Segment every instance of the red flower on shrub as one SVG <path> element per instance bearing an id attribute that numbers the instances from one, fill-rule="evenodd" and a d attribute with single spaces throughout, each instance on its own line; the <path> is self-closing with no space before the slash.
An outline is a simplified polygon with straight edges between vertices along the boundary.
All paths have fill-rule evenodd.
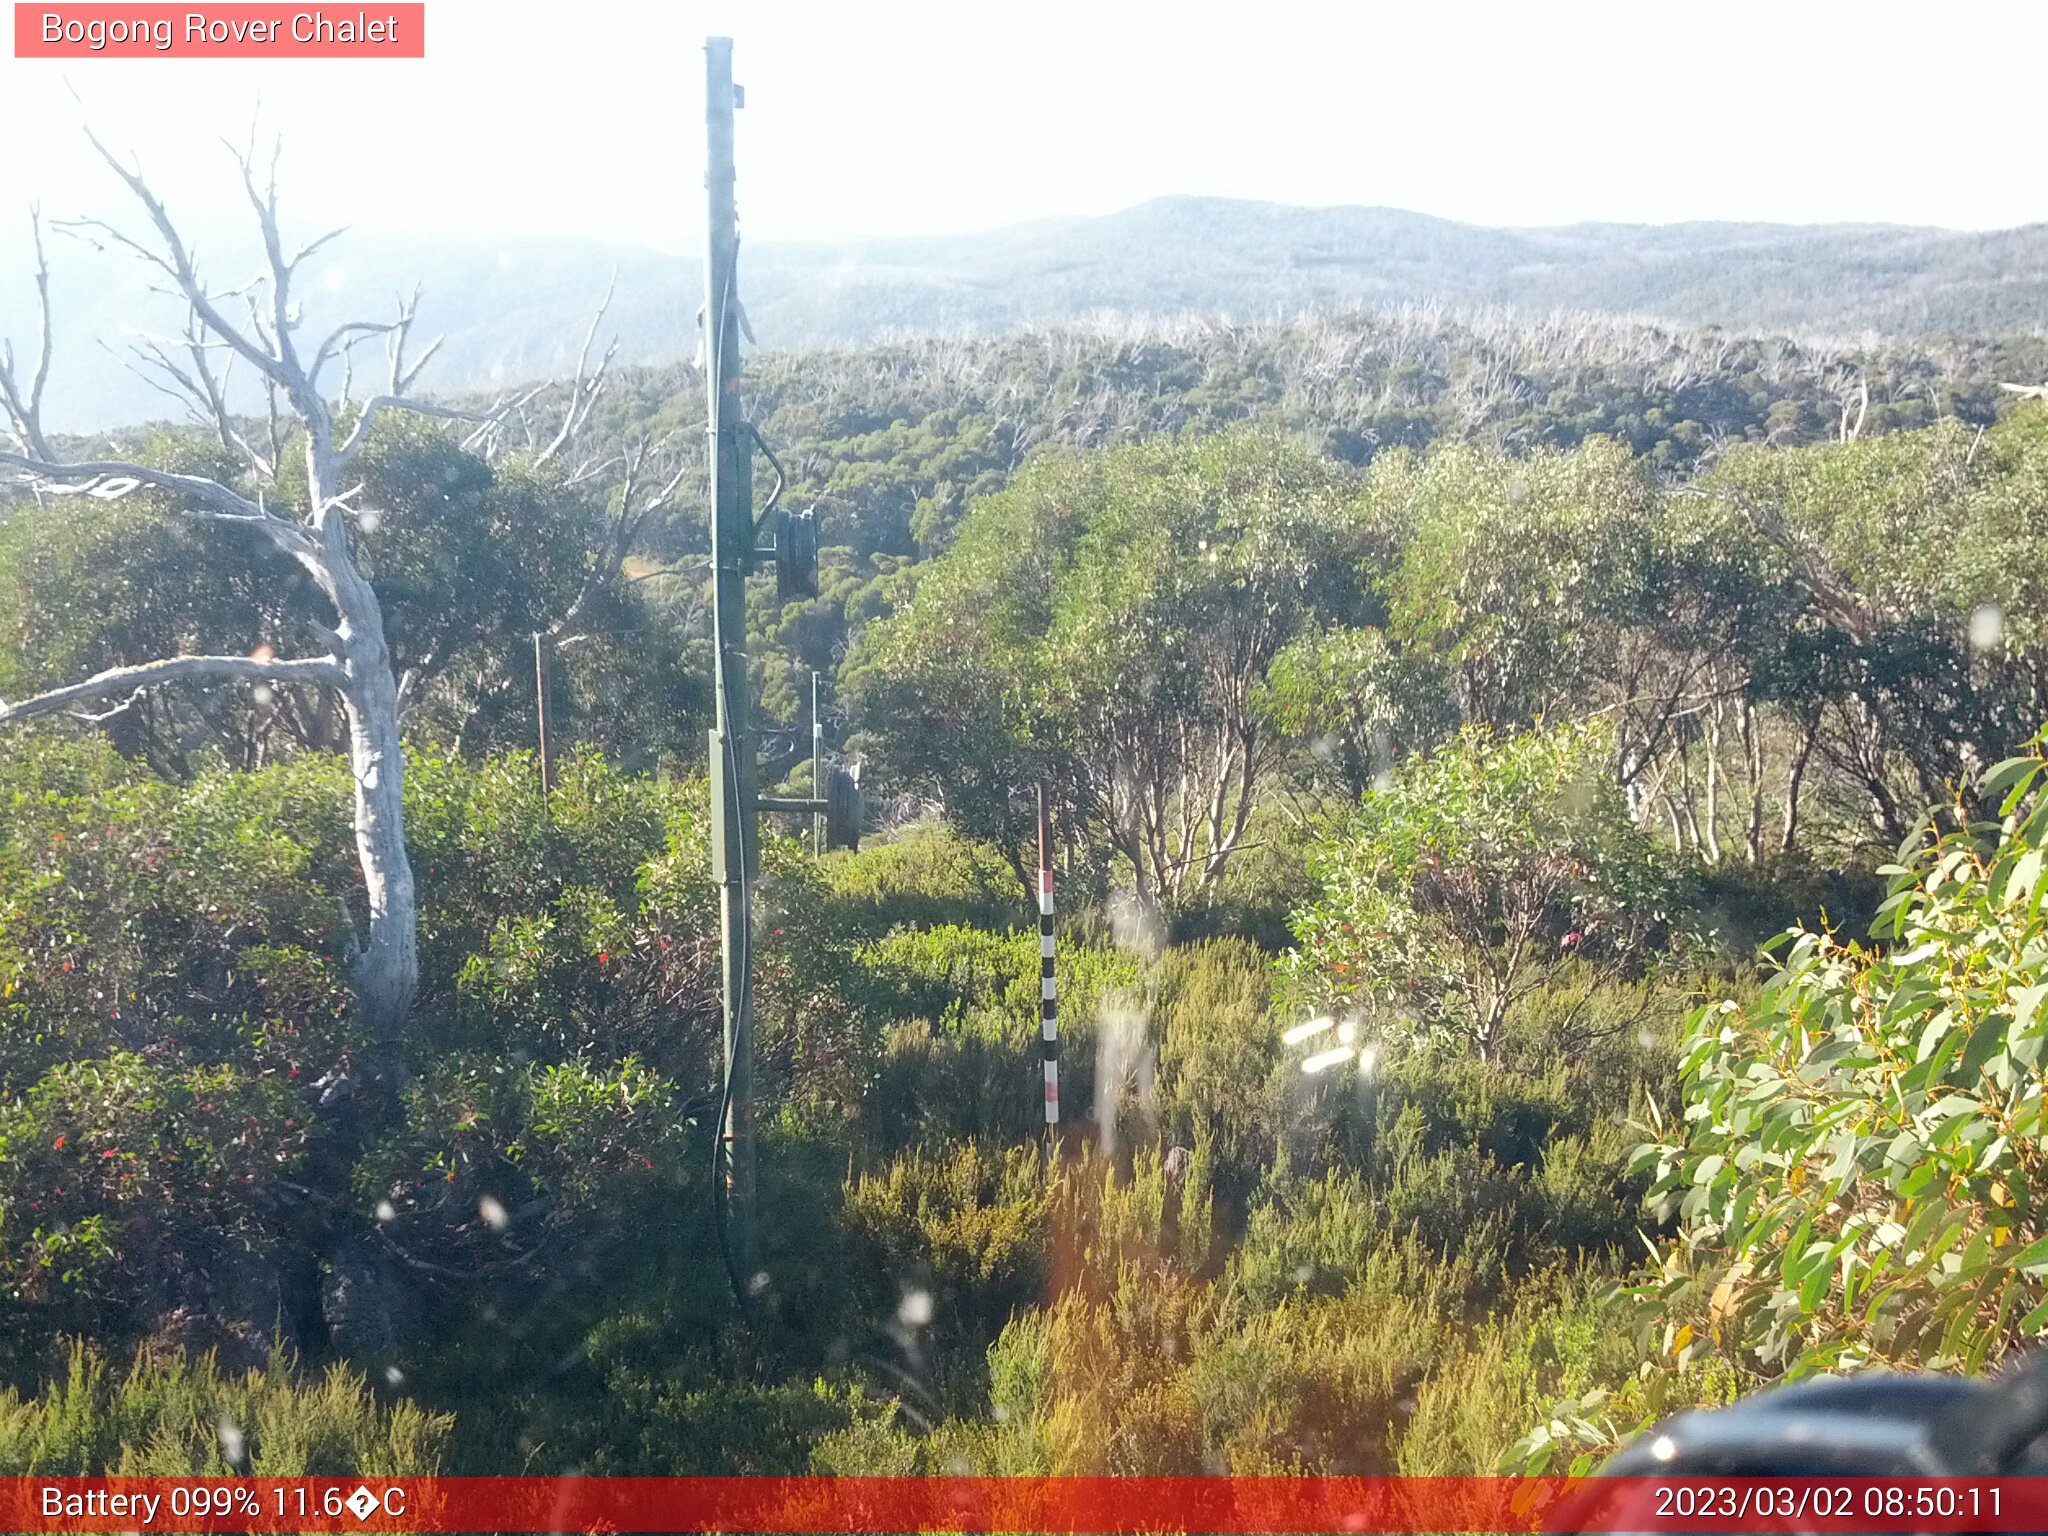
<path id="1" fill-rule="evenodd" d="M 55 1138 L 53 1145 L 53 1149 L 61 1149 L 65 1146 L 67 1137 L 61 1134 Z"/>

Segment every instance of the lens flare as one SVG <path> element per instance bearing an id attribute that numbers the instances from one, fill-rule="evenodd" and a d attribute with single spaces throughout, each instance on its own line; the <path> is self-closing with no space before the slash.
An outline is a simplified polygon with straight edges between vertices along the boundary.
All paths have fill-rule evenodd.
<path id="1" fill-rule="evenodd" d="M 1282 1039 L 1283 1043 L 1290 1046 L 1299 1044 L 1333 1027 L 1333 1020 L 1328 1017 L 1318 1017 L 1294 1026 L 1283 1033 Z"/>
<path id="2" fill-rule="evenodd" d="M 1353 1047 L 1341 1046 L 1309 1056 L 1302 1062 L 1302 1069 L 1305 1074 L 1315 1075 L 1340 1065 L 1352 1058 L 1356 1053 Z"/>

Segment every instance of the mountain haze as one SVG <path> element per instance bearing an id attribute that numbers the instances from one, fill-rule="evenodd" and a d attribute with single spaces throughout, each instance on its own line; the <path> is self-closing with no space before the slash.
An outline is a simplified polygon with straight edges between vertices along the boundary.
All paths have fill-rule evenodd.
<path id="1" fill-rule="evenodd" d="M 1491 229 L 1384 207 L 1313 208 L 1209 198 L 1161 198 L 1110 216 L 1053 220 L 949 238 L 764 243 L 746 248 L 742 270 L 748 317 L 761 347 L 855 344 L 906 332 L 1003 330 L 1114 315 L 1155 317 L 1194 311 L 1247 319 L 1300 310 L 1412 303 L 1625 313 L 1690 326 L 1855 336 L 2034 331 L 2048 314 L 2048 224 L 1978 234 L 1891 225 L 1587 224 L 1545 229 Z M 695 256 L 600 240 L 510 241 L 357 230 L 328 248 L 306 274 L 307 328 L 387 312 L 394 295 L 422 285 L 421 330 L 448 339 L 426 382 L 439 391 L 482 389 L 568 372 L 597 298 L 618 274 L 609 322 L 625 362 L 669 361 L 692 352 L 702 270 Z M 168 403 L 135 375 L 114 368 L 95 344 L 177 327 L 136 264 L 56 236 L 51 239 L 59 349 L 48 414 L 58 429 L 85 430 L 159 415 Z M 34 324 L 26 230 L 17 222 L 0 234 L 0 333 L 29 344 Z M 258 267 L 249 230 L 228 225 L 193 231 L 216 285 L 232 286 Z"/>

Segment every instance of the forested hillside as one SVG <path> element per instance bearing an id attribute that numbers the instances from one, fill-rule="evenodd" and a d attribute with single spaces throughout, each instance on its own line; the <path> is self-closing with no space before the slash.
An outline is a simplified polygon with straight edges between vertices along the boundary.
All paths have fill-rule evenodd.
<path id="1" fill-rule="evenodd" d="M 42 443 L 18 410 L 0 536 L 0 1149 L 0 1461 L 8 1470 L 517 1472 L 1473 1472 L 1590 1458 L 1662 1411 L 1840 1364 L 1981 1369 L 2048 1322 L 2048 1230 L 2039 1207 L 2048 582 L 2048 412 L 2000 385 L 2045 372 L 2031 339 L 1835 347 L 1581 319 L 1464 321 L 1397 310 L 1254 325 L 1111 326 L 750 356 L 745 393 L 765 445 L 755 485 L 824 516 L 821 594 L 782 605 L 757 573 L 748 648 L 759 711 L 778 728 L 762 778 L 805 788 L 814 668 L 833 750 L 861 760 L 872 813 L 864 847 L 817 857 L 787 817 L 764 852 L 755 969 L 761 1144 L 759 1272 L 729 1287 L 708 1177 L 719 1101 L 718 919 L 702 773 L 710 705 L 699 376 L 687 368 L 596 370 L 463 420 L 296 401 L 278 417 Z M 1065 1125 L 1041 1136 L 1038 941 L 1027 885 L 1038 787 L 1055 825 Z M 389 887 L 403 864 L 416 975 L 396 1014 L 364 1005 Z M 383 674 L 335 622 L 345 571 L 375 593 Z M 364 831 L 365 778 L 402 772 L 397 849 Z M 182 655 L 219 663 L 60 692 L 93 675 Z M 403 753 L 366 753 L 362 721 L 388 705 Z M 87 455 L 133 460 L 126 477 L 47 466 Z"/>
<path id="2" fill-rule="evenodd" d="M 1308 310 L 1333 314 L 1422 303 L 1466 315 L 1506 307 L 1533 320 L 1558 312 L 1646 318 L 1681 327 L 1850 339 L 2038 334 L 2048 313 L 2048 225 L 1979 233 L 1879 225 L 1678 224 L 1491 229 L 1389 208 L 1309 208 L 1211 198 L 1164 198 L 1103 217 L 1053 220 L 979 233 L 918 239 L 749 243 L 747 306 L 761 343 L 781 349 L 871 343 L 902 335 L 1003 334 L 1026 328 L 1195 316 L 1251 324 Z M 490 389 L 572 370 L 577 325 L 611 286 L 625 363 L 670 366 L 688 357 L 704 284 L 698 256 L 588 237 L 541 241 L 367 230 L 350 233 L 345 261 L 328 264 L 306 304 L 313 325 L 421 286 L 421 330 L 447 336 L 436 377 L 445 389 Z M 58 322 L 67 355 L 180 325 L 178 306 L 158 296 L 123 254 L 69 241 L 55 276 Z M 52 423 L 97 429 L 162 413 L 164 400 L 142 380 L 116 367 L 59 376 L 52 390 Z M 0 317 L 33 313 L 32 257 L 17 229 L 0 222 Z M 260 266 L 261 254 L 238 223 L 197 230 L 197 243 L 231 269 Z"/>

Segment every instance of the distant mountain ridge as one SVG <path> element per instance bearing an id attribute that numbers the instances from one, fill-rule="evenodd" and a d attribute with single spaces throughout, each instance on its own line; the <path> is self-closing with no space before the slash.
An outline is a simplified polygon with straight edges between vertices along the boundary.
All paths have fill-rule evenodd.
<path id="1" fill-rule="evenodd" d="M 988 332 L 1089 319 L 1098 315 L 1165 316 L 1195 312 L 1249 320 L 1302 310 L 1416 303 L 1629 314 L 1684 325 L 1854 337 L 2034 331 L 2048 324 L 2048 223 L 1984 233 L 1889 225 L 1589 224 L 1537 229 L 1487 228 L 1390 208 L 1301 206 L 1172 196 L 1103 217 L 1050 219 L 990 232 L 935 238 L 757 244 L 742 253 L 742 294 L 759 345 L 780 348 L 861 343 L 904 332 Z M 448 337 L 426 383 L 441 392 L 491 388 L 568 372 L 594 304 L 617 270 L 611 321 L 625 362 L 668 362 L 693 352 L 702 278 L 696 258 L 599 240 L 510 241 L 357 231 L 333 245 L 305 274 L 307 329 L 388 311 L 394 294 L 422 285 L 421 330 Z M 59 352 L 48 414 L 60 430 L 88 430 L 167 414 L 168 402 L 98 349 L 142 330 L 174 331 L 182 318 L 152 297 L 138 264 L 53 238 Z M 26 228 L 0 224 L 0 333 L 31 346 L 34 324 Z M 217 286 L 231 286 L 257 267 L 249 230 L 231 226 L 192 232 Z"/>

